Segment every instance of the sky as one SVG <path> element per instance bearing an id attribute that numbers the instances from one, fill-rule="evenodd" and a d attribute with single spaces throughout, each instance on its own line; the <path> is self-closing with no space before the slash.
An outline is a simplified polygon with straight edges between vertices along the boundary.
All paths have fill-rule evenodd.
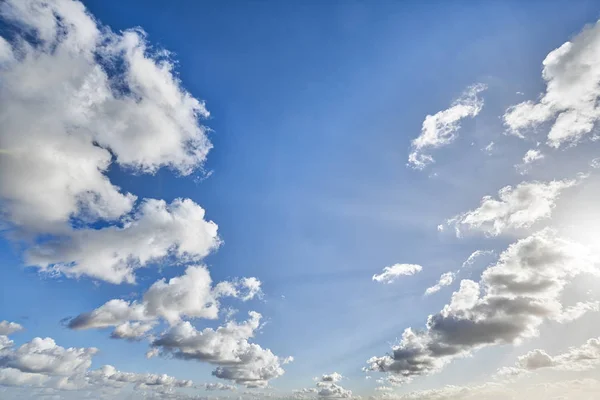
<path id="1" fill-rule="evenodd" d="M 145 1 L 1 0 L 0 5 L 0 313 L 0 399 L 249 399 L 496 400 L 597 399 L 600 392 L 600 181 L 600 4 L 595 1 L 285 1 Z"/>

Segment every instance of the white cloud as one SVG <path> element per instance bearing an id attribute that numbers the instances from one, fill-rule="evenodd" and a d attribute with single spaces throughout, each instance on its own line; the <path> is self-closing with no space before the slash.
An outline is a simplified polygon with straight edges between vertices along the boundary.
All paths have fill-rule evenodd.
<path id="1" fill-rule="evenodd" d="M 491 142 L 482 149 L 485 153 L 490 154 L 492 154 L 493 150 L 494 150 L 495 144 L 492 140 Z"/>
<path id="2" fill-rule="evenodd" d="M 173 393 L 175 388 L 193 388 L 193 382 L 188 380 L 179 380 L 165 374 L 135 373 L 119 371 L 111 365 L 105 365 L 98 369 L 91 371 L 92 358 L 99 351 L 95 348 L 65 348 L 58 345 L 50 338 L 35 338 L 15 349 L 5 336 L 0 336 L 0 343 L 5 343 L 0 349 L 0 385 L 22 387 L 41 387 L 51 391 L 72 391 L 91 390 L 97 392 L 107 388 L 122 389 L 131 384 L 135 390 L 152 391 L 168 394 Z"/>
<path id="3" fill-rule="evenodd" d="M 382 272 L 383 273 L 373 275 L 372 280 L 377 282 L 384 283 L 391 283 L 397 279 L 401 276 L 408 276 L 413 275 L 421 271 L 422 269 L 421 265 L 411 264 L 396 264 L 389 267 L 385 267 Z"/>
<path id="4" fill-rule="evenodd" d="M 544 159 L 546 157 L 539 150 L 533 149 L 529 149 L 526 153 L 523 158 L 521 164 L 516 164 L 515 167 L 518 172 L 523 175 L 529 172 L 531 164 L 537 161 Z"/>
<path id="5" fill-rule="evenodd" d="M 352 398 L 352 391 L 344 388 L 337 384 L 333 382 L 317 382 L 317 395 L 319 398 L 326 399 L 351 398 Z"/>
<path id="6" fill-rule="evenodd" d="M 260 294 L 260 281 L 255 278 L 246 278 L 233 281 L 220 282 L 213 287 L 209 271 L 205 266 L 188 266 L 184 275 L 172 278 L 168 282 L 164 279 L 158 280 L 145 292 L 141 300 L 128 302 L 120 299 L 113 299 L 93 311 L 81 314 L 69 321 L 69 328 L 76 329 L 102 328 L 116 326 L 112 337 L 119 338 L 138 339 L 151 329 L 158 318 L 162 318 L 172 325 L 179 323 L 183 317 L 217 319 L 219 310 L 219 298 L 227 296 L 248 300 Z"/>
<path id="7" fill-rule="evenodd" d="M 596 169 L 600 168 L 600 158 L 595 158 L 591 160 L 589 164 L 592 168 Z"/>
<path id="8" fill-rule="evenodd" d="M 284 374 L 282 366 L 293 359 L 283 359 L 274 355 L 271 351 L 249 341 L 254 335 L 260 324 L 261 314 L 254 312 L 249 312 L 250 318 L 246 321 L 240 324 L 234 321 L 230 321 L 215 330 L 208 328 L 199 331 L 187 321 L 172 327 L 165 333 L 152 342 L 152 347 L 160 349 L 160 354 L 166 356 L 171 355 L 179 359 L 205 361 L 217 366 L 213 373 L 216 377 L 233 381 L 248 387 L 266 387 L 269 380 L 276 378 Z"/>
<path id="9" fill-rule="evenodd" d="M 493 255 L 495 254 L 493 250 L 477 250 L 472 253 L 469 256 L 462 265 L 461 268 L 467 268 L 472 266 L 478 258 L 489 255 Z"/>
<path id="10" fill-rule="evenodd" d="M 564 189 L 574 186 L 578 182 L 574 180 L 556 180 L 548 182 L 523 182 L 514 187 L 506 186 L 498 191 L 498 201 L 490 196 L 483 197 L 479 207 L 456 216 L 448 220 L 446 224 L 455 226 L 457 236 L 461 235 L 462 229 L 481 231 L 488 235 L 496 236 L 508 230 L 516 230 L 529 228 L 537 221 L 549 218 L 559 196 Z"/>
<path id="11" fill-rule="evenodd" d="M 140 206 L 138 210 L 119 227 L 112 226 L 100 229 L 86 229 L 73 231 L 68 238 L 48 241 L 30 248 L 26 254 L 26 259 L 29 264 L 38 266 L 43 270 L 49 268 L 60 271 L 68 276 L 86 275 L 113 283 L 135 282 L 134 270 L 154 262 L 158 262 L 168 257 L 176 257 L 181 261 L 191 262 L 200 260 L 220 244 L 217 234 L 217 224 L 204 219 L 206 211 L 189 199 L 176 199 L 169 204 L 162 200 L 147 199 Z"/>
<path id="12" fill-rule="evenodd" d="M 153 329 L 154 325 L 153 323 L 131 322 L 127 321 L 116 326 L 111 335 L 112 338 L 119 339 L 124 339 L 133 341 L 137 341 L 143 339 L 147 335 L 149 331 Z"/>
<path id="13" fill-rule="evenodd" d="M 7 0 L 0 5 L 0 15 L 5 21 L 20 26 L 13 41 L 0 40 L 0 79 L 3 83 L 0 98 L 0 194 L 3 216 L 11 227 L 10 237 L 36 246 L 25 254 L 27 262 L 45 269 L 51 267 L 70 276 L 87 275 L 113 283 L 134 282 L 133 270 L 168 255 L 199 258 L 205 255 L 218 243 L 215 224 L 203 220 L 204 210 L 188 200 L 177 200 L 169 206 L 158 200 L 148 200 L 131 216 L 137 197 L 110 183 L 106 173 L 113 162 L 126 169 L 140 173 L 153 173 L 163 166 L 185 175 L 202 166 L 211 145 L 198 118 L 209 116 L 204 105 L 182 88 L 167 52 L 152 51 L 146 44 L 143 32 L 134 29 L 115 34 L 95 21 L 80 2 L 57 0 Z M 97 222 L 112 226 L 96 230 L 89 225 Z M 78 224 L 78 229 L 72 229 L 73 220 Z"/>
<path id="14" fill-rule="evenodd" d="M 426 296 L 429 295 L 433 294 L 439 291 L 442 287 L 449 286 L 454 281 L 456 274 L 453 272 L 446 272 L 441 275 L 438 281 L 435 285 L 430 287 L 426 289 L 425 294 Z"/>
<path id="15" fill-rule="evenodd" d="M 412 141 L 412 151 L 408 158 L 409 165 L 416 169 L 422 169 L 434 161 L 430 154 L 424 154 L 424 151 L 441 147 L 447 145 L 456 139 L 458 130 L 460 129 L 460 121 L 465 118 L 477 116 L 483 107 L 483 100 L 477 96 L 488 87 L 483 84 L 476 84 L 467 88 L 459 98 L 453 102 L 450 108 L 439 112 L 433 115 L 427 115 L 422 126 L 421 134 Z"/>
<path id="16" fill-rule="evenodd" d="M 438 313 L 429 316 L 425 331 L 406 329 L 399 344 L 393 347 L 390 355 L 369 358 L 366 370 L 388 372 L 407 382 L 417 376 L 427 375 L 438 371 L 455 358 L 467 356 L 477 349 L 491 345 L 515 343 L 537 335 L 539 326 L 546 320 L 561 319 L 563 309 L 559 299 L 564 287 L 576 275 L 586 272 L 595 272 L 593 262 L 587 248 L 576 243 L 557 237 L 553 231 L 545 229 L 513 244 L 501 254 L 497 263 L 485 270 L 479 283 L 469 280 L 463 280 L 458 291 L 453 294 L 451 302 Z"/>
<path id="17" fill-rule="evenodd" d="M 589 134 L 600 117 L 600 110 L 597 104 L 600 92 L 600 22 L 586 28 L 570 41 L 565 43 L 548 54 L 544 60 L 542 76 L 546 83 L 546 90 L 538 101 L 526 101 L 509 108 L 504 115 L 504 122 L 512 133 L 521 136 L 526 129 L 537 127 L 543 123 L 550 122 L 551 126 L 548 135 L 547 144 L 556 148 L 565 143 L 576 143 L 585 135 Z"/>
<path id="18" fill-rule="evenodd" d="M 541 152 L 541 151 L 535 149 L 531 149 L 527 151 L 522 160 L 524 164 L 529 164 L 534 162 L 535 161 L 543 159 L 545 157 Z"/>
<path id="19" fill-rule="evenodd" d="M 20 324 L 4 320 L 0 322 L 0 335 L 6 335 L 4 336 L 10 335 L 16 332 L 23 330 L 23 328 Z"/>
<path id="20" fill-rule="evenodd" d="M 591 338 L 582 345 L 578 347 L 571 347 L 564 353 L 553 356 L 549 355 L 546 351 L 539 349 L 535 349 L 520 357 L 513 367 L 503 367 L 498 370 L 498 375 L 512 377 L 522 375 L 534 371 L 542 369 L 553 369 L 565 371 L 583 371 L 595 368 L 600 364 L 600 338 Z"/>

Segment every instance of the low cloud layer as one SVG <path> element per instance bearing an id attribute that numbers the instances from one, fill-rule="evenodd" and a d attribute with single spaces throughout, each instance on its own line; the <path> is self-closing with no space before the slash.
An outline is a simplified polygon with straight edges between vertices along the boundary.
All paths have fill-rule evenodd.
<path id="1" fill-rule="evenodd" d="M 461 235 L 463 231 L 479 231 L 491 236 L 496 236 L 508 231 L 520 230 L 529 228 L 538 221 L 549 218 L 562 191 L 578 183 L 574 180 L 560 180 L 547 182 L 522 182 L 515 187 L 506 186 L 499 190 L 497 200 L 490 196 L 483 197 L 479 207 L 456 216 L 448 220 L 447 224 L 455 228 L 457 236 Z"/>

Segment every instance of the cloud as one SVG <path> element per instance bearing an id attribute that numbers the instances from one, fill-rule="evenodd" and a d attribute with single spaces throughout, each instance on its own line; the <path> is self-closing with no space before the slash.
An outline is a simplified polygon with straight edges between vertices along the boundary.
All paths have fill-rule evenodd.
<path id="1" fill-rule="evenodd" d="M 370 399 L 405 400 L 504 400 L 508 399 L 515 400 L 529 400 L 566 399 L 593 400 L 597 398 L 597 394 L 600 389 L 600 381 L 593 379 L 580 379 L 576 380 L 562 380 L 538 383 L 528 382 L 519 385 L 494 382 L 488 382 L 483 384 L 462 386 L 450 385 L 435 389 L 423 390 L 400 394 L 381 393 Z"/>
<path id="2" fill-rule="evenodd" d="M 545 157 L 541 152 L 541 151 L 533 149 L 531 149 L 527 151 L 522 160 L 524 164 L 529 164 L 534 162 L 535 161 L 543 159 Z"/>
<path id="3" fill-rule="evenodd" d="M 317 391 L 318 389 L 317 396 L 320 398 L 325 399 L 348 398 L 352 398 L 352 391 L 345 389 L 339 385 L 335 383 L 331 382 L 317 382 Z"/>
<path id="4" fill-rule="evenodd" d="M 205 390 L 212 391 L 236 391 L 236 386 L 224 384 L 220 382 L 214 382 L 212 383 L 207 383 L 203 385 L 205 389 Z"/>
<path id="5" fill-rule="evenodd" d="M 213 287 L 209 271 L 205 266 L 187 266 L 184 275 L 172 278 L 168 282 L 164 279 L 156 281 L 144 294 L 141 301 L 127 301 L 120 299 L 113 299 L 93 311 L 81 314 L 70 320 L 68 326 L 72 329 L 82 329 L 101 328 L 116 326 L 112 338 L 138 339 L 153 327 L 153 323 L 162 318 L 172 325 L 179 323 L 183 317 L 217 319 L 219 310 L 219 299 L 226 296 L 249 300 L 261 293 L 261 282 L 255 278 L 245 278 L 232 281 L 221 282 Z"/>
<path id="6" fill-rule="evenodd" d="M 469 256 L 465 262 L 463 262 L 462 266 L 455 271 L 446 272 L 442 274 L 435 285 L 427 288 L 424 294 L 426 296 L 431 295 L 438 292 L 444 287 L 451 285 L 455 280 L 458 275 L 462 269 L 467 268 L 471 266 L 475 263 L 476 259 L 488 255 L 492 255 L 495 253 L 490 250 L 476 250 Z"/>
<path id="7" fill-rule="evenodd" d="M 135 269 L 169 256 L 200 259 L 218 244 L 216 224 L 203 220 L 204 210 L 189 200 L 176 200 L 169 205 L 159 200 L 148 199 L 136 208 L 137 197 L 112 184 L 106 174 L 113 164 L 133 173 L 154 173 L 165 166 L 185 176 L 201 167 L 211 146 L 199 118 L 208 117 L 205 105 L 184 90 L 174 71 L 174 63 L 166 51 L 154 51 L 146 43 L 142 30 L 127 30 L 118 34 L 99 24 L 86 11 L 82 3 L 73 1 L 7 0 L 0 5 L 0 16 L 16 35 L 10 40 L 0 39 L 0 79 L 3 83 L 0 95 L 0 193 L 2 217 L 11 228 L 7 232 L 13 238 L 32 247 L 25 254 L 26 263 L 75 277 L 84 275 L 114 283 L 133 282 Z"/>
<path id="8" fill-rule="evenodd" d="M 478 258 L 489 255 L 493 255 L 495 254 L 493 250 L 476 250 L 464 261 L 461 267 L 462 268 L 467 268 L 472 266 Z"/>
<path id="9" fill-rule="evenodd" d="M 338 382 L 343 379 L 343 376 L 340 374 L 336 372 L 334 372 L 330 374 L 323 374 L 320 380 L 323 382 Z"/>
<path id="10" fill-rule="evenodd" d="M 124 339 L 132 341 L 139 341 L 147 335 L 149 331 L 153 329 L 154 325 L 153 323 L 129 322 L 129 321 L 120 324 L 116 326 L 114 330 L 111 334 L 111 337 L 115 339 Z"/>
<path id="11" fill-rule="evenodd" d="M 498 201 L 490 196 L 483 197 L 479 207 L 456 216 L 448 220 L 447 225 L 455 227 L 457 237 L 461 235 L 462 229 L 481 231 L 490 236 L 496 236 L 508 230 L 516 230 L 529 228 L 537 221 L 549 218 L 562 191 L 577 184 L 576 180 L 555 180 L 548 182 L 540 182 L 536 181 L 519 183 L 516 187 L 506 186 L 498 191 Z"/>
<path id="12" fill-rule="evenodd" d="M 152 346 L 160 350 L 160 354 L 164 356 L 171 355 L 178 359 L 203 361 L 218 366 L 212 373 L 217 377 L 250 387 L 266 387 L 269 380 L 276 378 L 284 374 L 282 366 L 293 359 L 283 359 L 274 355 L 271 351 L 249 341 L 254 335 L 260 324 L 261 314 L 250 311 L 248 320 L 242 323 L 230 321 L 216 329 L 206 328 L 201 331 L 196 330 L 190 322 L 186 321 L 172 327 L 162 335 L 152 342 Z"/>
<path id="13" fill-rule="evenodd" d="M 383 273 L 373 275 L 372 280 L 377 282 L 384 283 L 392 283 L 401 276 L 408 276 L 416 274 L 422 270 L 422 266 L 414 264 L 396 264 L 389 267 L 385 267 L 382 272 Z"/>
<path id="14" fill-rule="evenodd" d="M 4 320 L 0 322 L 0 335 L 2 335 L 7 336 L 17 332 L 23 330 L 23 328 L 20 324 Z"/>
<path id="15" fill-rule="evenodd" d="M 552 369 L 564 371 L 583 371 L 592 369 L 600 365 L 600 338 L 590 338 L 582 345 L 578 347 L 571 347 L 564 353 L 553 356 L 549 355 L 546 351 L 539 349 L 535 349 L 520 357 L 513 367 L 504 367 L 498 370 L 498 376 L 517 376 L 541 369 Z"/>
<path id="16" fill-rule="evenodd" d="M 447 145 L 456 139 L 458 130 L 460 129 L 460 121 L 465 118 L 477 116 L 483 107 L 483 100 L 477 95 L 488 88 L 486 85 L 480 83 L 471 86 L 466 89 L 457 100 L 453 102 L 450 108 L 439 112 L 433 115 L 427 115 L 422 125 L 421 134 L 412 141 L 412 151 L 409 156 L 408 161 L 409 165 L 416 169 L 421 170 L 434 161 L 431 155 L 423 153 L 424 151 L 441 147 Z"/>
<path id="17" fill-rule="evenodd" d="M 576 143 L 584 136 L 590 133 L 600 117 L 600 110 L 597 105 L 600 92 L 600 22 L 586 28 L 571 40 L 549 53 L 543 61 L 542 77 L 546 83 L 546 89 L 538 101 L 526 101 L 513 106 L 509 107 L 504 115 L 504 121 L 510 132 L 521 137 L 527 129 L 535 128 L 546 122 L 551 124 L 547 139 L 548 146 L 558 147 L 565 143 Z"/>
<path id="18" fill-rule="evenodd" d="M 37 337 L 15 349 L 12 342 L 8 340 L 6 336 L 0 336 L 0 366 L 0 385 L 22 387 L 38 387 L 53 391 L 77 391 L 86 390 L 101 391 L 107 388 L 122 389 L 131 384 L 137 390 L 171 393 L 177 388 L 193 388 L 193 382 L 189 380 L 180 380 L 165 374 L 136 373 L 119 371 L 111 365 L 106 365 L 94 370 L 90 369 L 93 357 L 99 350 L 95 348 L 65 348 L 60 346 L 51 338 L 41 338 Z"/>
<path id="19" fill-rule="evenodd" d="M 426 289 L 425 294 L 427 296 L 435 293 L 439 291 L 442 287 L 449 286 L 453 282 L 456 275 L 456 273 L 452 272 L 446 272 L 441 275 L 438 281 L 435 285 L 430 287 Z"/>
<path id="20" fill-rule="evenodd" d="M 531 149 L 526 152 L 523 158 L 521 164 L 515 164 L 515 168 L 520 174 L 524 175 L 528 173 L 531 166 L 534 162 L 544 159 L 546 157 L 539 150 Z"/>
<path id="21" fill-rule="evenodd" d="M 199 261 L 220 244 L 217 234 L 217 225 L 210 221 L 204 221 L 205 210 L 189 199 L 176 199 L 169 204 L 162 200 L 146 199 L 140 206 L 136 213 L 120 227 L 76 230 L 67 237 L 62 237 L 31 247 L 26 254 L 26 259 L 29 264 L 38 266 L 43 270 L 51 268 L 67 275 L 77 277 L 85 275 L 104 280 L 111 283 L 134 282 L 134 270 L 154 262 L 158 262 L 169 257 L 175 257 L 182 262 Z"/>
<path id="22" fill-rule="evenodd" d="M 560 319 L 563 309 L 559 299 L 564 287 L 578 274 L 594 272 L 594 263 L 586 247 L 559 237 L 551 230 L 545 229 L 510 245 L 501 255 L 497 263 L 485 270 L 479 283 L 469 280 L 462 280 L 459 290 L 454 293 L 450 302 L 438 313 L 429 316 L 425 330 L 406 329 L 399 343 L 393 347 L 391 354 L 369 358 L 366 370 L 391 373 L 405 383 L 415 377 L 435 373 L 456 358 L 467 356 L 477 349 L 491 345 L 517 343 L 538 334 L 538 327 L 546 320 Z"/>

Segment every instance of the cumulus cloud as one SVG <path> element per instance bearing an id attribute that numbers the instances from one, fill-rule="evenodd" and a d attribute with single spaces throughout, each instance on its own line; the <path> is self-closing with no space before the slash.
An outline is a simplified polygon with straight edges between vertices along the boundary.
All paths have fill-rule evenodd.
<path id="1" fill-rule="evenodd" d="M 600 338 L 590 338 L 582 345 L 578 347 L 571 347 L 566 352 L 553 356 L 549 355 L 546 351 L 539 349 L 535 349 L 520 357 L 513 367 L 504 367 L 498 370 L 498 376 L 517 376 L 541 369 L 553 369 L 565 371 L 583 371 L 592 369 L 600 365 Z"/>
<path id="2" fill-rule="evenodd" d="M 115 338 L 138 339 L 144 336 L 153 326 L 157 319 L 162 318 L 172 325 L 179 323 L 183 317 L 217 319 L 219 310 L 219 299 L 226 296 L 249 300 L 261 293 L 261 282 L 255 278 L 246 278 L 233 281 L 225 281 L 213 286 L 209 271 L 204 265 L 188 266 L 184 274 L 170 279 L 167 283 L 165 279 L 158 280 L 145 292 L 140 301 L 127 301 L 120 299 L 113 299 L 93 311 L 81 314 L 70 320 L 68 326 L 72 329 L 82 329 L 116 327 L 112 335 Z"/>
<path id="3" fill-rule="evenodd" d="M 478 115 L 483 107 L 483 100 L 477 95 L 488 88 L 486 85 L 480 83 L 471 86 L 466 89 L 458 99 L 453 102 L 450 108 L 439 112 L 433 115 L 427 115 L 422 125 L 421 134 L 412 141 L 412 151 L 409 156 L 408 160 L 409 166 L 421 170 L 434 161 L 431 155 L 424 152 L 447 145 L 456 139 L 461 120 L 468 117 L 472 118 Z"/>
<path id="4" fill-rule="evenodd" d="M 218 242 L 215 223 L 204 221 L 204 210 L 189 200 L 176 200 L 169 205 L 159 200 L 147 200 L 135 209 L 137 198 L 111 183 L 106 174 L 112 163 L 135 173 L 153 173 L 165 166 L 184 176 L 202 166 L 211 145 L 198 118 L 209 116 L 203 103 L 191 96 L 181 85 L 173 70 L 174 64 L 166 51 L 151 51 L 141 30 L 132 30 L 116 33 L 97 23 L 80 2 L 59 0 L 6 0 L 0 6 L 0 16 L 5 23 L 13 26 L 14 38 L 0 40 L 0 79 L 3 83 L 0 99 L 0 193 L 2 218 L 10 225 L 10 236 L 31 246 L 24 257 L 29 264 L 77 277 L 85 275 L 115 283 L 134 282 L 134 269 L 169 256 L 198 259 L 206 255 Z M 98 222 L 106 228 L 93 229 Z"/>
<path id="5" fill-rule="evenodd" d="M 510 107 L 504 115 L 504 121 L 510 132 L 522 137 L 527 129 L 535 128 L 546 122 L 550 122 L 550 128 L 547 139 L 548 146 L 558 147 L 565 143 L 576 143 L 584 136 L 591 133 L 600 116 L 600 110 L 597 103 L 600 94 L 600 39 L 600 22 L 586 28 L 571 40 L 549 53 L 544 60 L 542 76 L 546 83 L 546 89 L 538 101 L 526 101 Z"/>
<path id="6" fill-rule="evenodd" d="M 2 335 L 7 336 L 19 331 L 23 330 L 23 328 L 20 324 L 4 320 L 0 322 L 0 335 Z"/>
<path id="7" fill-rule="evenodd" d="M 0 385 L 22 387 L 38 387 L 57 391 L 102 390 L 106 388 L 122 389 L 129 385 L 138 390 L 169 393 L 178 388 L 193 388 L 193 382 L 188 380 L 180 380 L 165 374 L 136 373 L 119 371 L 111 365 L 105 365 L 98 369 L 91 371 L 92 358 L 99 350 L 95 348 L 65 348 L 60 346 L 51 338 L 35 338 L 17 348 L 13 348 L 13 343 L 4 336 L 0 336 L 0 363 Z"/>
<path id="8" fill-rule="evenodd" d="M 68 237 L 62 237 L 33 246 L 26 252 L 26 259 L 29 264 L 36 265 L 43 269 L 51 268 L 70 276 L 86 275 L 113 283 L 134 282 L 134 270 L 153 262 L 157 262 L 168 257 L 175 257 L 182 262 L 199 261 L 218 245 L 217 225 L 204 219 L 205 210 L 189 199 L 177 199 L 169 204 L 162 200 L 147 199 L 143 202 L 137 211 L 120 227 L 108 227 L 101 229 L 86 229 L 73 231 Z"/>
<path id="9" fill-rule="evenodd" d="M 579 244 L 560 238 L 551 230 L 545 229 L 510 245 L 500 256 L 498 262 L 485 270 L 479 283 L 469 280 L 462 280 L 459 290 L 454 293 L 450 302 L 438 313 L 429 316 L 425 330 L 406 329 L 399 343 L 393 347 L 391 354 L 369 358 L 366 370 L 388 372 L 402 381 L 408 381 L 415 377 L 437 372 L 455 358 L 467 356 L 477 349 L 491 345 L 517 343 L 538 334 L 538 328 L 544 321 L 558 319 L 562 316 L 563 309 L 559 300 L 565 286 L 577 275 L 585 272 L 595 273 L 594 262 L 587 248 Z"/>
<path id="10" fill-rule="evenodd" d="M 172 327 L 151 343 L 153 347 L 159 349 L 163 356 L 173 356 L 180 359 L 189 360 L 205 361 L 217 366 L 212 374 L 217 377 L 250 387 L 266 387 L 269 380 L 276 378 L 284 374 L 284 369 L 280 366 L 294 360 L 290 358 L 281 358 L 273 354 L 270 349 L 265 349 L 254 343 L 249 342 L 260 325 L 261 315 L 255 312 L 250 312 L 248 320 L 242 323 L 230 321 L 216 329 L 206 328 L 199 332 L 188 320 Z"/>
<path id="11" fill-rule="evenodd" d="M 317 382 L 317 395 L 319 398 L 326 399 L 348 398 L 352 398 L 352 391 L 344 388 L 341 386 L 333 382 Z"/>
<path id="12" fill-rule="evenodd" d="M 529 228 L 536 222 L 550 217 L 557 200 L 564 189 L 577 185 L 577 180 L 555 180 L 548 182 L 540 182 L 536 181 L 519 183 L 516 187 L 506 186 L 499 190 L 497 200 L 490 196 L 483 197 L 479 207 L 456 216 L 448 220 L 447 224 L 455 227 L 456 232 L 459 237 L 463 229 L 483 232 L 488 235 L 495 236 L 509 230 L 516 230 Z"/>
<path id="13" fill-rule="evenodd" d="M 372 280 L 377 282 L 384 283 L 392 283 L 401 276 L 407 276 L 414 275 L 422 270 L 422 266 L 414 264 L 396 264 L 392 266 L 385 267 L 381 273 L 373 275 Z"/>

